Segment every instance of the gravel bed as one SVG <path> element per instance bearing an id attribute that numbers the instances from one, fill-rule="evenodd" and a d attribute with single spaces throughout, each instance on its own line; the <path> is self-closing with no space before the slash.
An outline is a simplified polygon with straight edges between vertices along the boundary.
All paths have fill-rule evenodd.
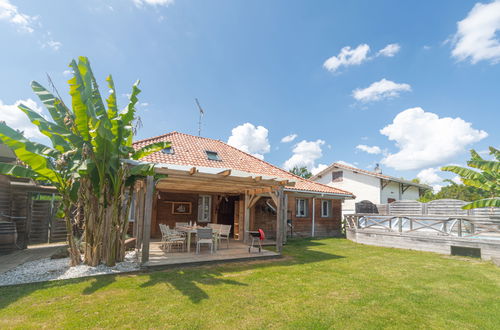
<path id="1" fill-rule="evenodd" d="M 102 264 L 95 267 L 91 267 L 86 265 L 80 265 L 72 267 L 69 266 L 70 258 L 55 259 L 45 258 L 24 263 L 4 273 L 0 274 L 0 286 L 37 282 L 58 280 L 98 275 L 111 274 L 135 271 L 141 269 L 135 251 L 127 253 L 123 262 L 117 263 L 113 268 Z"/>

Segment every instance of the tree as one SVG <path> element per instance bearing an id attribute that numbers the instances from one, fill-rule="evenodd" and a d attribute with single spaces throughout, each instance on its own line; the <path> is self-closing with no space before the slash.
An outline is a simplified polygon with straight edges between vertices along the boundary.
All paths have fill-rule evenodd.
<path id="1" fill-rule="evenodd" d="M 500 207 L 500 150 L 493 147 L 489 147 L 490 153 L 494 158 L 494 160 L 484 160 L 475 150 L 471 150 L 471 159 L 466 164 L 474 169 L 471 169 L 458 166 L 446 166 L 441 168 L 441 170 L 452 172 L 460 176 L 463 183 L 468 186 L 477 188 L 486 192 L 488 197 L 478 199 L 464 206 L 463 209 L 469 209 L 487 207 Z M 474 170 L 477 169 L 481 171 Z"/>
<path id="2" fill-rule="evenodd" d="M 301 177 L 305 179 L 309 179 L 312 175 L 312 174 L 304 165 L 303 167 L 295 166 L 290 171 L 290 173 Z"/>
<path id="3" fill-rule="evenodd" d="M 66 106 L 60 97 L 56 97 L 36 81 L 32 83 L 32 88 L 50 113 L 52 121 L 47 120 L 36 112 L 21 104 L 19 107 L 39 130 L 51 140 L 53 146 L 49 147 L 28 140 L 21 134 L 4 124 L 0 124 L 0 140 L 11 148 L 26 167 L 16 165 L 0 163 L 0 173 L 10 175 L 48 181 L 57 188 L 62 197 L 62 209 L 66 223 L 72 266 L 80 263 L 80 255 L 72 229 L 73 225 L 70 212 L 73 207 L 83 208 L 83 244 L 84 260 L 86 264 L 93 266 L 103 262 L 110 266 L 124 258 L 124 245 L 133 186 L 137 179 L 154 173 L 154 164 L 142 164 L 132 167 L 127 160 L 135 160 L 170 146 L 168 142 L 155 143 L 135 151 L 132 142 L 134 132 L 133 123 L 136 118 L 135 107 L 140 90 L 137 81 L 133 87 L 128 104 L 122 111 L 118 111 L 114 84 L 111 76 L 106 77 L 110 93 L 104 104 L 96 81 L 87 58 L 80 57 L 78 63 L 74 59 L 70 65 L 73 71 L 73 78 L 69 80 L 72 109 Z"/>
<path id="4" fill-rule="evenodd" d="M 448 182 L 450 185 L 442 187 L 440 191 L 436 193 L 429 189 L 425 191 L 425 192 L 419 200 L 421 202 L 428 202 L 433 200 L 442 199 L 456 199 L 471 202 L 479 199 L 486 198 L 489 196 L 488 192 L 478 188 L 462 184 L 458 184 L 451 180 L 444 180 L 444 182 Z"/>

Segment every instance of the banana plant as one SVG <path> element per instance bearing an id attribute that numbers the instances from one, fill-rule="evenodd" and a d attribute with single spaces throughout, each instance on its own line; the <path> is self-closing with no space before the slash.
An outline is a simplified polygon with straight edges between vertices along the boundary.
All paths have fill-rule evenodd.
<path id="1" fill-rule="evenodd" d="M 446 166 L 441 168 L 441 170 L 453 172 L 461 177 L 462 182 L 466 185 L 472 186 L 483 190 L 489 192 L 490 197 L 488 198 L 477 200 L 463 206 L 463 209 L 469 209 L 489 207 L 500 207 L 500 150 L 493 147 L 489 147 L 490 153 L 493 156 L 494 160 L 484 160 L 475 150 L 471 150 L 471 159 L 466 164 L 473 169 L 466 168 L 458 166 Z"/>
<path id="2" fill-rule="evenodd" d="M 68 240 L 74 265 L 80 263 L 80 256 L 71 230 L 72 226 L 70 211 L 73 207 L 83 210 L 83 241 L 84 263 L 94 266 L 103 263 L 113 265 L 124 258 L 124 245 L 133 186 L 136 180 L 154 173 L 154 166 L 150 164 L 131 166 L 126 159 L 138 159 L 170 146 L 169 142 L 159 142 L 135 151 L 132 145 L 136 115 L 137 95 L 142 91 L 138 88 L 139 82 L 134 83 L 127 106 L 121 111 L 118 110 L 115 87 L 111 76 L 107 77 L 110 94 L 104 102 L 87 57 L 80 57 L 78 61 L 73 60 L 70 65 L 73 71 L 73 78 L 68 81 L 70 87 L 71 107 L 66 106 L 60 98 L 56 97 L 40 84 L 34 81 L 31 86 L 50 114 L 52 121 L 47 120 L 36 112 L 24 105 L 19 106 L 41 133 L 51 140 L 52 148 L 28 140 L 23 135 L 4 124 L 0 124 L 0 140 L 12 149 L 18 158 L 25 166 L 0 163 L 0 174 L 9 175 L 47 181 L 56 187 L 63 198 L 64 214 L 68 230 Z"/>

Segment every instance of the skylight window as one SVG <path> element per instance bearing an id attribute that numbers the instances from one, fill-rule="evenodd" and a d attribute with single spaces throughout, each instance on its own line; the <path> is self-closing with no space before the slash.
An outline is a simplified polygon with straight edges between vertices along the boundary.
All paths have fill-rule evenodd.
<path id="1" fill-rule="evenodd" d="M 212 151 L 208 151 L 208 150 L 206 151 L 207 157 L 209 160 L 213 160 L 220 161 L 221 159 L 218 154 L 219 153 Z"/>
<path id="2" fill-rule="evenodd" d="M 173 148 L 172 147 L 168 147 L 164 149 L 161 151 L 165 154 L 173 154 L 174 152 Z"/>

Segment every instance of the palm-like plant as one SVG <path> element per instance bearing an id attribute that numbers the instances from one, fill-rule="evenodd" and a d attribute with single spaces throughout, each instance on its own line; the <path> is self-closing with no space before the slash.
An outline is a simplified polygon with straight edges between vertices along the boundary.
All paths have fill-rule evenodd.
<path id="1" fill-rule="evenodd" d="M 468 209 L 488 207 L 500 207 L 500 151 L 493 147 L 489 147 L 490 153 L 496 160 L 484 160 L 475 150 L 471 150 L 471 160 L 467 162 L 468 166 L 481 171 L 482 172 L 458 166 L 446 166 L 441 168 L 441 170 L 453 172 L 461 177 L 462 182 L 466 185 L 472 186 L 483 190 L 489 192 L 490 197 L 475 201 L 464 206 L 463 209 Z"/>
<path id="2" fill-rule="evenodd" d="M 9 164 L 0 164 L 0 173 L 10 175 L 48 181 L 56 187 L 63 198 L 63 209 L 68 231 L 68 239 L 73 265 L 80 263 L 80 256 L 71 230 L 72 226 L 70 211 L 73 206 L 83 209 L 84 227 L 84 259 L 87 264 L 94 265 L 104 262 L 109 265 L 114 265 L 116 261 L 122 260 L 124 255 L 124 243 L 128 221 L 128 214 L 132 193 L 131 189 L 137 178 L 153 174 L 154 168 L 152 164 L 131 166 L 123 160 L 137 159 L 170 146 L 169 142 L 159 142 L 135 151 L 132 142 L 134 132 L 133 125 L 136 115 L 135 107 L 139 93 L 138 82 L 134 84 L 128 104 L 122 111 L 118 111 L 115 88 L 111 75 L 106 78 L 111 93 L 106 100 L 107 109 L 103 101 L 96 81 L 87 58 L 80 57 L 78 63 L 74 60 L 70 64 L 74 77 L 69 80 L 72 109 L 66 106 L 63 101 L 34 81 L 31 86 L 48 110 L 53 121 L 48 121 L 36 112 L 23 105 L 18 106 L 39 130 L 51 140 L 53 147 L 48 147 L 28 140 L 21 134 L 4 124 L 0 124 L 0 140 L 11 148 L 17 156 L 27 167 Z"/>

